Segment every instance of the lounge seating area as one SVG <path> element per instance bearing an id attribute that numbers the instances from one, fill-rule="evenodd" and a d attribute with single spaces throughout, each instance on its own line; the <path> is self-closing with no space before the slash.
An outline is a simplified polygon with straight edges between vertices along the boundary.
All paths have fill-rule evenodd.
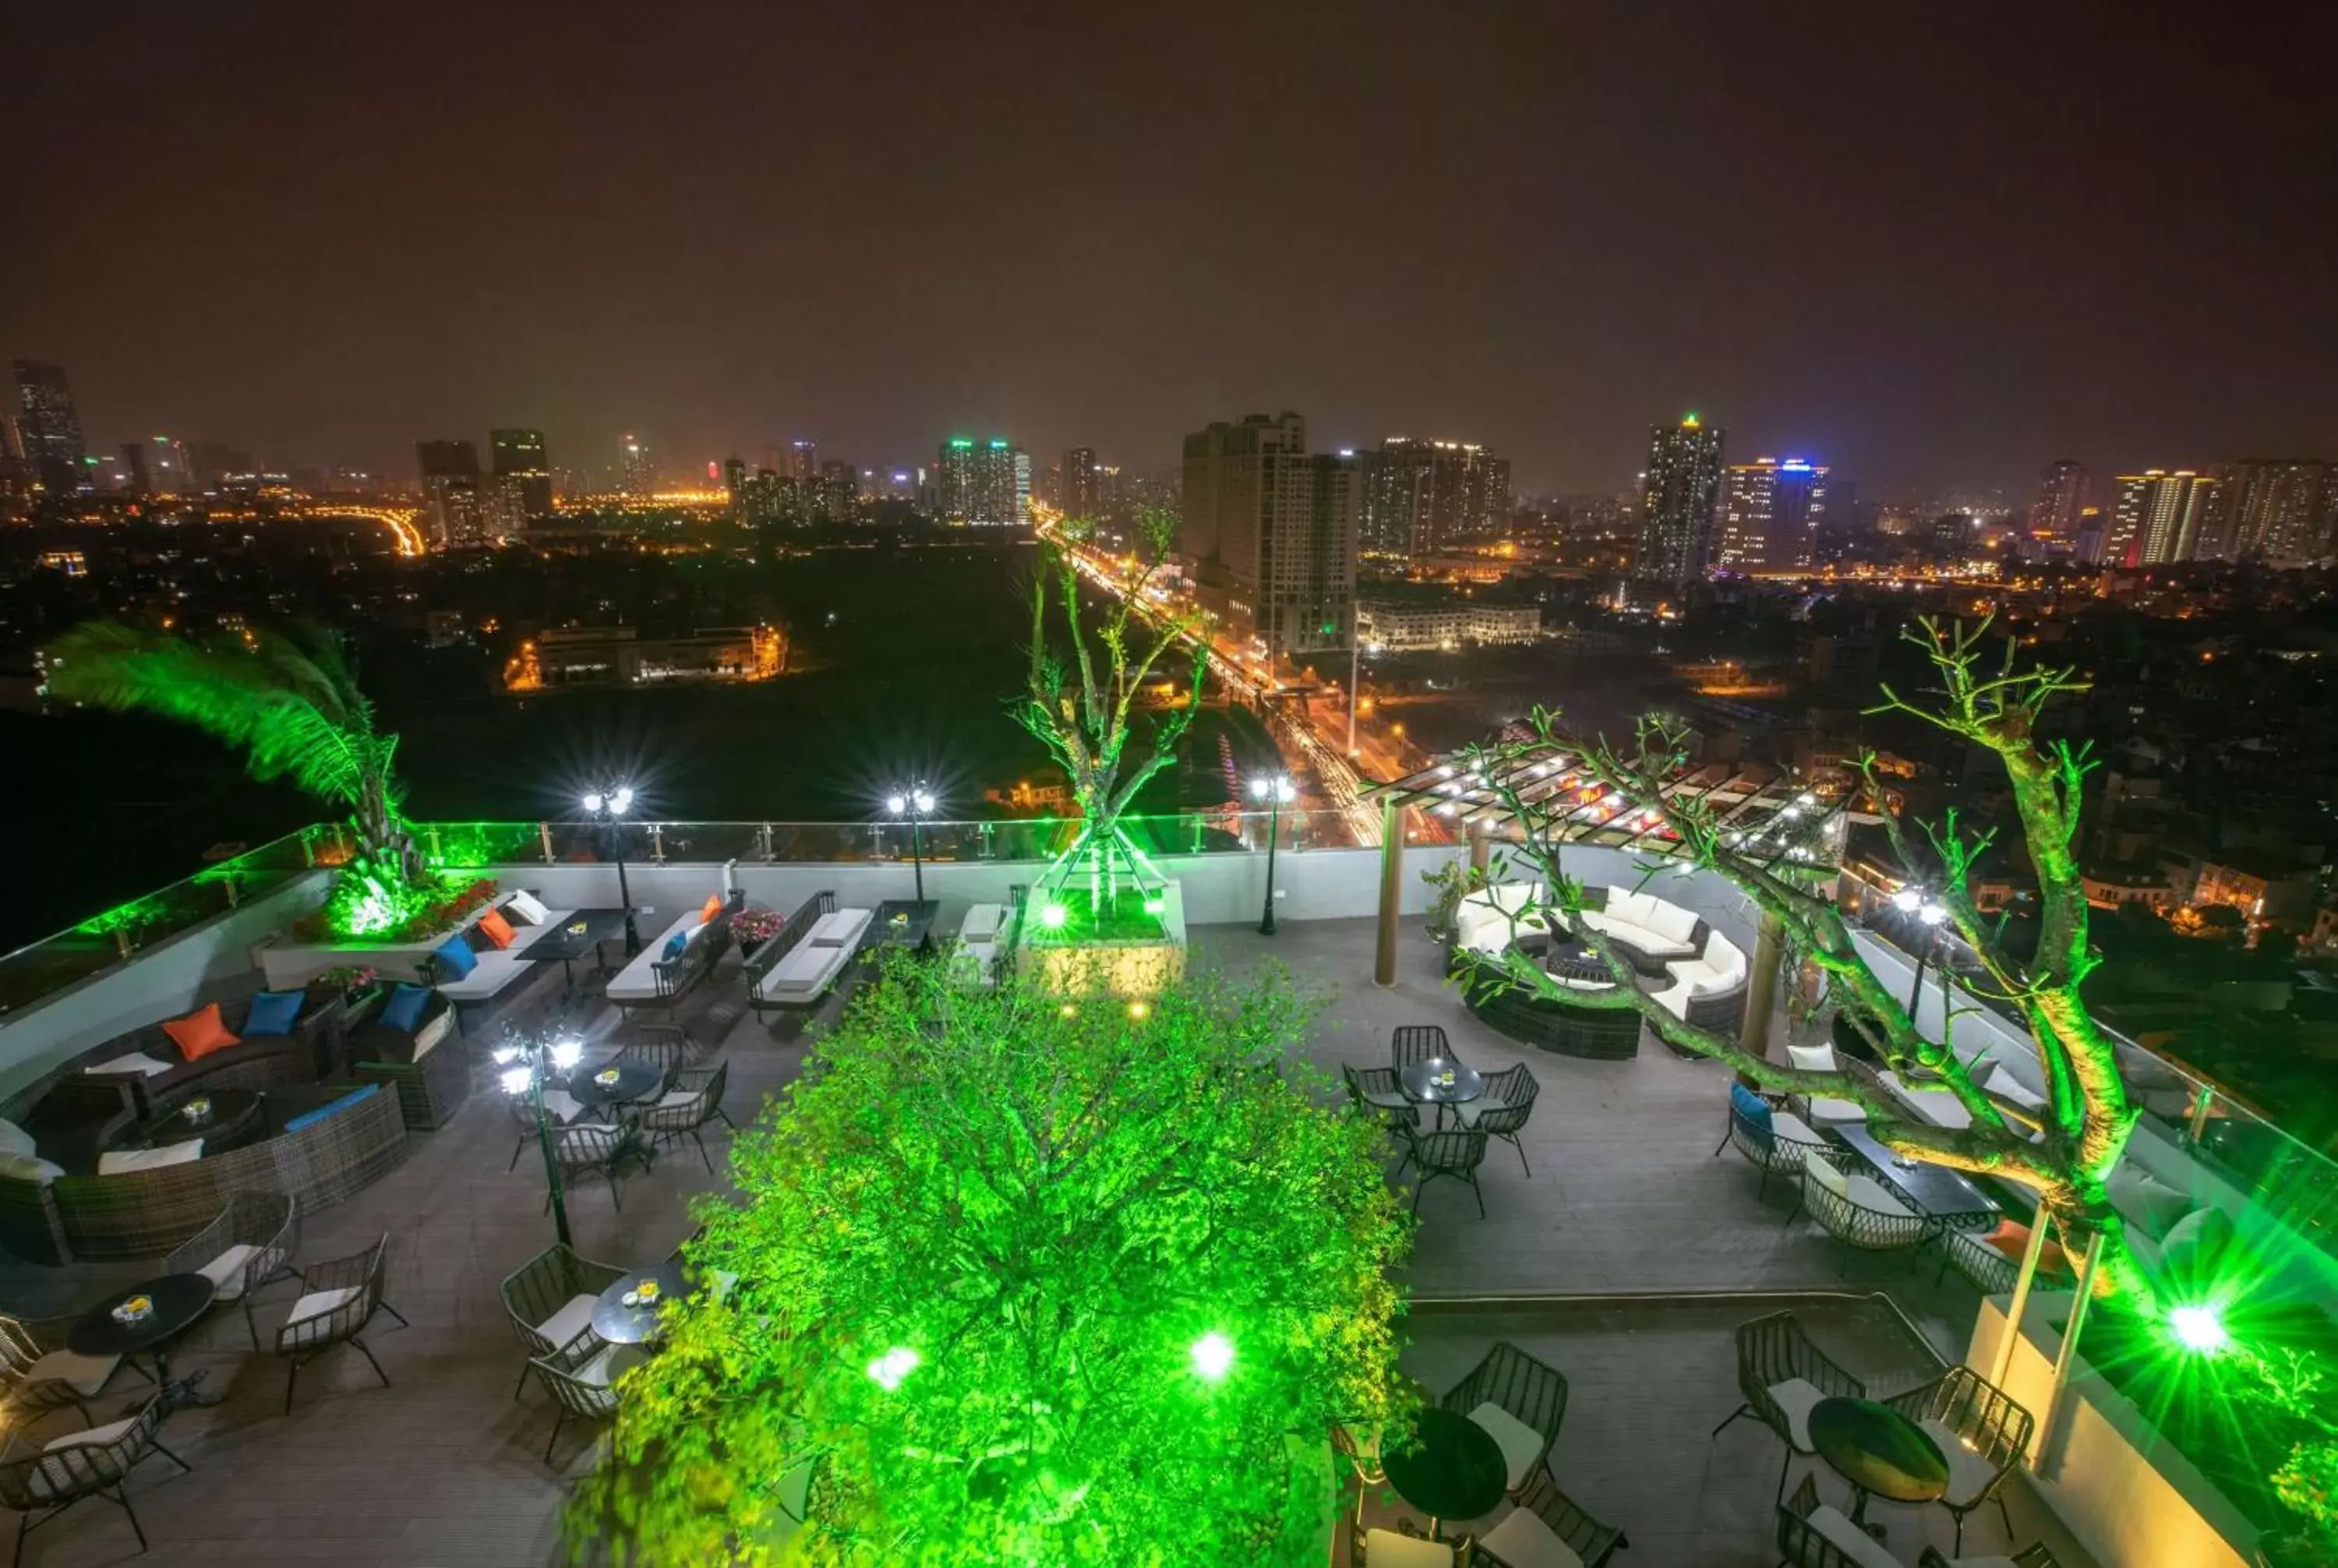
<path id="1" fill-rule="evenodd" d="M 1742 948 L 1690 910 L 1646 892 L 1610 886 L 1588 887 L 1581 924 L 1605 939 L 1629 964 L 1652 998 L 1686 1022 L 1728 1034 L 1742 1027 L 1747 988 L 1747 960 Z M 1550 908 L 1541 884 L 1513 881 L 1469 894 L 1460 900 L 1455 914 L 1454 960 L 1457 968 L 1477 958 L 1494 958 L 1513 946 L 1531 953 L 1563 986 L 1594 991 L 1615 984 L 1607 965 L 1572 935 L 1564 916 Z M 1488 1006 L 1515 1037 L 1528 1038 L 1535 1011 L 1596 1029 L 1596 1014 L 1611 1010 L 1567 1007 L 1550 999 L 1520 995 L 1532 1008 Z M 1554 1043 L 1546 1047 L 1581 1055 L 1594 1053 Z M 1567 1031 L 1547 1024 L 1541 1033 L 1563 1040 Z"/>
<path id="2" fill-rule="evenodd" d="M 771 1013 L 801 1014 L 819 1008 L 836 989 L 859 951 L 875 914 L 873 908 L 838 907 L 834 893 L 821 891 L 798 909 L 773 937 L 748 959 L 746 969 L 749 1004 L 759 1014 Z"/>

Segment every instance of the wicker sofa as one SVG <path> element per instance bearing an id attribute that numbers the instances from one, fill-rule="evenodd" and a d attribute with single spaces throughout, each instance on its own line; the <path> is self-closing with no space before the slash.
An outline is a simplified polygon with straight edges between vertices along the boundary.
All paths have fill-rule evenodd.
<path id="1" fill-rule="evenodd" d="M 432 993 L 413 1031 L 400 1030 L 380 1020 L 390 995 L 387 990 L 357 1004 L 344 1029 L 344 1060 L 353 1082 L 379 1083 L 398 1097 L 407 1128 L 429 1131 L 444 1126 L 467 1102 L 472 1087 L 473 1064 L 467 1045 L 455 1029 L 455 1008 L 442 994 Z"/>

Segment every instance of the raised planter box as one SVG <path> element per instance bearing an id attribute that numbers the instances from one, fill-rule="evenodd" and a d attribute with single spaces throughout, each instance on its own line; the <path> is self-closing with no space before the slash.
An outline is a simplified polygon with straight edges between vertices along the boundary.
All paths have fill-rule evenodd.
<path id="1" fill-rule="evenodd" d="M 2046 1451 L 2033 1456 L 2032 1485 L 2096 1561 L 2107 1564 L 2183 1564 L 2185 1568 L 2253 1568 L 2260 1533 L 2196 1466 L 2161 1436 L 2146 1416 L 2081 1358 L 2073 1362 L 2063 1414 L 2048 1435 Z M 2034 1292 L 2003 1387 L 2043 1422 L 2060 1336 L 2049 1325 L 2067 1312 L 2068 1292 Z M 1970 1342 L 1966 1363 L 1987 1377 L 2006 1329 L 2007 1297 L 1984 1298 Z"/>
<path id="2" fill-rule="evenodd" d="M 419 941 L 391 946 L 359 944 L 259 946 L 255 951 L 269 990 L 301 989 L 328 969 L 351 965 L 375 968 L 386 982 L 427 982 L 427 956 L 468 921 Z"/>
<path id="3" fill-rule="evenodd" d="M 1049 992 L 1071 995 L 1104 995 L 1128 1000 L 1155 997 L 1183 980 L 1186 953 L 1186 929 L 1181 885 L 1173 879 L 1163 888 L 1162 937 L 1141 940 L 1104 940 L 1056 943 L 1037 940 L 1046 934 L 1027 909 L 1019 926 L 1014 965 L 1017 983 L 1036 985 Z"/>

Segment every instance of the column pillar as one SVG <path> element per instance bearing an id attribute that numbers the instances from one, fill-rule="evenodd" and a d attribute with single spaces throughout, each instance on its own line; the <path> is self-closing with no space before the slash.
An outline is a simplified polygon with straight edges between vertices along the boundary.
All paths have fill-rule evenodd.
<path id="1" fill-rule="evenodd" d="M 1466 829 L 1469 835 L 1469 861 L 1472 871 L 1481 879 L 1489 867 L 1492 847 L 1492 836 L 1482 825 L 1472 823 Z"/>
<path id="2" fill-rule="evenodd" d="M 1754 1057 L 1766 1057 L 1773 1014 L 1776 1004 L 1777 984 L 1784 949 L 1783 926 L 1775 915 L 1763 909 L 1760 914 L 1755 946 L 1749 969 L 1745 1020 L 1741 1034 L 1741 1045 Z"/>
<path id="3" fill-rule="evenodd" d="M 1399 921 L 1402 887 L 1403 854 L 1403 809 L 1393 791 L 1381 797 L 1381 858 L 1374 977 L 1375 984 L 1385 988 L 1396 982 Z"/>

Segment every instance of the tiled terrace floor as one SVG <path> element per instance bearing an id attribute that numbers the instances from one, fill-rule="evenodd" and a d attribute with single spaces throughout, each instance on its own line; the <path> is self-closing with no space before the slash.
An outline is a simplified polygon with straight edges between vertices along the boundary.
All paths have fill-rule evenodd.
<path id="1" fill-rule="evenodd" d="M 183 1478 L 161 1461 L 140 1469 L 130 1488 L 159 1562 L 329 1562 L 345 1566 L 552 1563 L 563 1475 L 542 1461 L 552 1410 L 540 1390 L 510 1399 L 520 1355 L 496 1291 L 499 1280 L 553 1239 L 533 1154 L 507 1171 L 516 1134 L 484 1069 L 475 1098 L 449 1128 L 414 1135 L 407 1163 L 368 1191 L 304 1221 L 303 1259 L 333 1258 L 390 1233 L 390 1298 L 414 1326 L 381 1323 L 368 1338 L 395 1386 L 381 1390 L 360 1357 L 331 1358 L 303 1373 L 294 1412 L 282 1416 L 283 1367 L 249 1350 L 241 1323 L 224 1315 L 196 1332 L 174 1364 L 205 1368 L 221 1405 L 173 1416 L 165 1439 L 197 1469 Z M 1484 1170 L 1485 1220 L 1462 1187 L 1439 1182 L 1424 1198 L 1411 1281 L 1422 1298 L 1559 1293 L 1808 1290 L 1852 1297 L 1887 1287 L 1941 1354 L 1960 1349 L 1974 1300 L 1956 1281 L 1935 1289 L 1930 1266 L 1860 1259 L 1839 1279 L 1836 1258 L 1776 1190 L 1759 1202 L 1753 1171 L 1731 1152 L 1714 1159 L 1725 1077 L 1715 1064 L 1679 1061 L 1650 1044 L 1633 1063 L 1591 1063 L 1521 1051 L 1477 1026 L 1440 983 L 1437 950 L 1409 931 L 1402 984 L 1385 992 L 1370 985 L 1370 925 L 1359 920 L 1289 926 L 1272 942 L 1239 926 L 1194 933 L 1195 965 L 1241 968 L 1271 956 L 1328 995 L 1310 1055 L 1321 1063 L 1384 1062 L 1390 1025 L 1439 1021 L 1473 1065 L 1530 1060 L 1544 1089 L 1525 1142 L 1533 1177 L 1499 1144 Z M 1626 1565 L 1767 1563 L 1775 1445 L 1745 1421 L 1712 1444 L 1704 1435 L 1736 1403 L 1729 1328 L 1770 1306 L 1729 1303 L 1602 1304 L 1416 1315 L 1407 1365 L 1433 1388 L 1454 1382 L 1491 1337 L 1514 1337 L 1568 1372 L 1575 1393 L 1555 1461 L 1585 1505 L 1625 1525 L 1636 1543 Z M 590 1186 L 573 1195 L 571 1219 L 581 1252 L 623 1264 L 662 1259 L 688 1230 L 687 1199 L 714 1185 L 687 1144 L 624 1184 L 622 1211 Z M 69 1311 L 147 1271 L 135 1266 L 54 1270 L 0 1262 L 0 1306 L 29 1317 Z M 133 1561 L 136 1544 L 118 1511 L 90 1503 L 30 1539 L 28 1564 L 91 1564 Z M 774 1040 L 748 1017 L 723 1042 L 734 1119 L 793 1077 L 804 1046 Z M 1837 1301 L 1842 1353 L 1911 1369 L 1887 1387 L 1919 1382 L 1925 1355 L 1881 1308 Z M 1900 1516 L 1892 1539 L 1912 1567 L 1924 1521 Z M 584 1462 L 584 1437 L 568 1434 L 559 1457 L 570 1474 Z M 2015 1515 L 2026 1542 L 2038 1512 L 2021 1496 Z M 617 1037 L 614 1015 L 594 1020 L 596 1044 Z M 125 1375 L 103 1403 L 134 1397 Z"/>

